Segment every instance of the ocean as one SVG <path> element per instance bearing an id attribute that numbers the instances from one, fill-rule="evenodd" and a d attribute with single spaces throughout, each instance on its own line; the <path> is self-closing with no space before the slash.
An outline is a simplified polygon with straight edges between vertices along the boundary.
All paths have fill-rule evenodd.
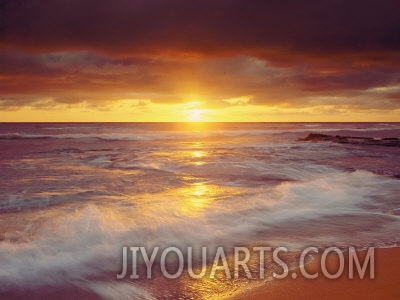
<path id="1" fill-rule="evenodd" d="M 147 249 L 176 247 L 186 254 L 185 249 L 207 247 L 211 254 L 216 247 L 225 247 L 229 261 L 233 247 L 248 246 L 285 247 L 295 254 L 309 246 L 321 249 L 329 247 L 364 249 L 368 247 L 397 247 L 400 241 L 400 148 L 396 141 L 400 138 L 400 123 L 0 123 L 0 299 L 209 299 L 226 298 L 274 279 L 270 274 L 263 279 L 248 280 L 244 275 L 236 279 L 222 278 L 194 280 L 184 273 L 178 279 L 165 279 L 158 270 L 156 258 L 153 278 L 147 280 L 143 261 L 137 262 L 140 279 L 131 279 L 129 274 L 122 279 L 116 279 L 122 268 L 123 247 L 143 247 Z M 323 134 L 329 138 L 304 140 L 310 133 Z M 176 262 L 172 257 L 169 262 L 173 269 Z M 255 269 L 257 264 L 250 263 L 250 270 Z M 297 268 L 294 258 L 291 268 Z M 395 141 L 391 145 L 381 141 Z M 200 264 L 198 255 L 195 265 Z"/>

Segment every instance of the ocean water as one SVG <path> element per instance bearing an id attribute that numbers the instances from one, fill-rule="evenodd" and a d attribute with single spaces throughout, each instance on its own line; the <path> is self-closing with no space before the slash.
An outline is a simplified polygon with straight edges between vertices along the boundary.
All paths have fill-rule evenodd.
<path id="1" fill-rule="evenodd" d="M 304 141 L 298 140 L 311 133 L 381 138 L 388 137 L 400 138 L 400 123 L 1 123 L 0 131 L 0 298 L 11 299 L 74 299 L 78 297 L 85 299 L 201 299 L 224 297 L 253 285 L 246 280 L 188 280 L 185 276 L 176 280 L 166 280 L 159 276 L 151 280 L 116 279 L 116 274 L 121 272 L 122 247 L 177 247 L 184 250 L 188 247 L 230 247 L 250 245 L 283 246 L 295 252 L 309 246 L 346 248 L 385 247 L 400 246 L 400 147 Z"/>

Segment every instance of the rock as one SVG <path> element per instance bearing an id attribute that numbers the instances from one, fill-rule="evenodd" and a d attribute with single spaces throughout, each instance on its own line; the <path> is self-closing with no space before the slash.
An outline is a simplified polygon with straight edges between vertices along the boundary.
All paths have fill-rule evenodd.
<path id="1" fill-rule="evenodd" d="M 323 134 L 314 133 L 310 133 L 304 138 L 298 140 L 303 141 L 328 141 L 336 143 L 348 144 L 363 145 L 372 145 L 379 146 L 396 147 L 400 147 L 400 139 L 394 137 L 392 138 L 385 138 L 379 139 L 381 138 L 362 137 L 340 136 L 338 135 L 334 136 Z"/>
<path id="2" fill-rule="evenodd" d="M 317 134 L 311 133 L 307 135 L 304 139 L 299 139 L 302 141 L 319 140 L 328 140 L 333 137 L 328 135 L 322 134 Z"/>

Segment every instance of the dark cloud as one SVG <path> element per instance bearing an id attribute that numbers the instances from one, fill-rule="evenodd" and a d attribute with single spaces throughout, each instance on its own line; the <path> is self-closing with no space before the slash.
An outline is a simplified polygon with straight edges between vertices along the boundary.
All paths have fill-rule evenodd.
<path id="1" fill-rule="evenodd" d="M 400 102 L 400 92 L 396 92 L 398 93 L 389 93 L 386 97 L 386 98 L 391 99 L 397 100 L 397 102 Z"/>
<path id="2" fill-rule="evenodd" d="M 1 46 L 34 51 L 86 50 L 125 54 L 166 53 L 170 52 L 184 53 L 188 52 L 219 55 L 230 54 L 274 55 L 281 50 L 287 53 L 329 55 L 340 53 L 363 53 L 400 50 L 400 17 L 398 0 L 366 0 L 362 1 L 334 0 L 327 1 L 313 0 L 300 1 L 294 0 L 255 1 L 221 0 L 217 1 L 211 0 L 122 0 L 118 1 L 106 0 L 45 0 L 41 1 L 29 0 L 21 1 L 3 1 L 1 16 L 3 20 Z"/>
<path id="3" fill-rule="evenodd" d="M 137 93 L 155 90 L 159 92 L 168 92 L 168 87 L 163 84 L 162 78 L 169 69 L 178 72 L 181 68 L 181 63 L 177 62 L 172 65 L 168 62 L 151 59 L 115 59 L 88 53 L 65 53 L 34 55 L 18 52 L 16 53 L 0 53 L 0 92 L 5 93 L 32 93 L 46 91 L 50 93 L 61 92 L 113 92 L 117 91 Z"/>
<path id="4" fill-rule="evenodd" d="M 323 71 L 313 70 L 300 75 L 296 76 L 295 81 L 297 81 L 301 89 L 310 92 L 328 92 L 330 91 L 336 93 L 339 91 L 352 90 L 365 90 L 377 87 L 400 84 L 400 70 L 397 68 L 373 68 L 358 70 L 355 67 L 353 70 L 345 71 L 334 71 L 327 74 Z"/>

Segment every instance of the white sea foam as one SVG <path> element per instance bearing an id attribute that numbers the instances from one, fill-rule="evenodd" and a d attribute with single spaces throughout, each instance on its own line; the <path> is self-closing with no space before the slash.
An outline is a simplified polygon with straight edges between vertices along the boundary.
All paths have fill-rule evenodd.
<path id="1" fill-rule="evenodd" d="M 0 290 L 12 286 L 30 286 L 57 285 L 67 282 L 73 283 L 79 280 L 106 272 L 115 272 L 121 261 L 121 246 L 145 246 L 149 248 L 175 246 L 184 249 L 189 246 L 205 246 L 214 247 L 223 245 L 229 247 L 249 243 L 261 243 L 276 246 L 300 248 L 307 245 L 326 246 L 333 242 L 341 244 L 362 245 L 366 243 L 396 242 L 392 239 L 400 234 L 399 218 L 382 212 L 386 210 L 385 200 L 398 194 L 398 181 L 361 171 L 321 177 L 307 182 L 285 183 L 270 189 L 259 188 L 257 194 L 242 194 L 223 201 L 210 200 L 200 207 L 189 203 L 186 211 L 181 209 L 190 200 L 173 192 L 146 196 L 155 199 L 140 199 L 140 206 L 96 205 L 87 205 L 74 211 L 57 210 L 41 212 L 40 219 L 33 222 L 28 215 L 21 222 L 31 222 L 33 229 L 18 233 L 27 236 L 19 242 L 12 242 L 6 239 L 0 243 Z M 113 288 L 104 286 L 100 293 L 105 294 L 112 293 Z M 89 287 L 97 289 L 97 283 Z"/>
<path id="2" fill-rule="evenodd" d="M 76 284 L 83 289 L 93 292 L 98 295 L 103 299 L 108 300 L 129 300 L 133 299 L 142 300 L 152 300 L 156 299 L 147 291 L 143 288 L 131 282 L 83 282 L 83 283 Z"/>

